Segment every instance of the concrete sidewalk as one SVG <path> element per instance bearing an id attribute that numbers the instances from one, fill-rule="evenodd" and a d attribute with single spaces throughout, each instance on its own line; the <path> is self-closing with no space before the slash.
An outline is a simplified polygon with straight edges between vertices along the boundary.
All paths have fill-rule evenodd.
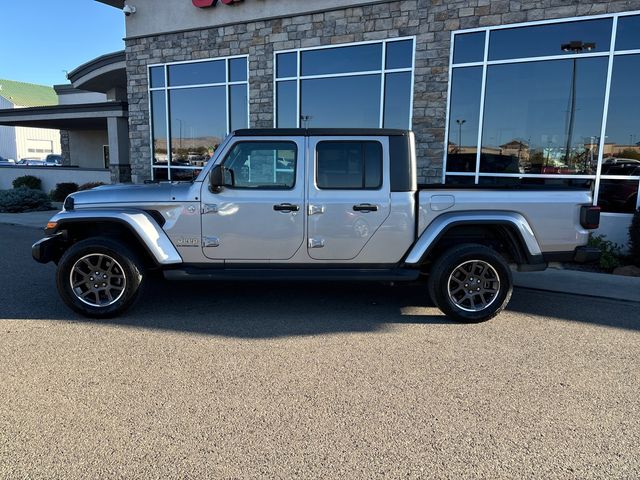
<path id="1" fill-rule="evenodd" d="M 555 268 L 550 268 L 541 272 L 513 272 L 514 286 L 539 290 L 605 298 L 629 301 L 640 302 L 640 277 L 633 277 Z"/>
<path id="2" fill-rule="evenodd" d="M 640 278 L 629 277 L 556 268 L 550 268 L 545 271 L 528 273 L 518 272 L 513 272 L 515 286 L 539 290 L 605 298 L 629 301 L 640 302 Z M 58 211 L 56 210 L 11 214 L 7 213 L 0 213 L 0 224 L 8 224 L 43 229 L 50 218 Z"/>
<path id="3" fill-rule="evenodd" d="M 5 224 L 22 226 L 43 229 L 46 225 L 49 219 L 55 215 L 60 210 L 56 209 L 57 210 L 52 210 L 36 212 L 16 213 L 0 213 L 0 224 Z"/>

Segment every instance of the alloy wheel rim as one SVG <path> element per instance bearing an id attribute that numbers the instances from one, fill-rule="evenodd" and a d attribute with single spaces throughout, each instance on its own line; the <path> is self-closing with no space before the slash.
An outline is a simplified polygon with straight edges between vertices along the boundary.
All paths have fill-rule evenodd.
<path id="1" fill-rule="evenodd" d="M 115 304 L 124 294 L 126 287 L 126 278 L 123 268 L 114 258 L 104 254 L 91 254 L 78 259 L 72 267 L 69 278 L 71 289 L 78 300 L 90 306 L 103 308 Z"/>
<path id="2" fill-rule="evenodd" d="M 499 275 L 492 265 L 482 260 L 470 260 L 459 265 L 454 269 L 449 277 L 447 284 L 448 295 L 451 302 L 457 307 L 468 312 L 480 312 L 490 307 L 496 300 L 500 291 L 501 284 Z"/>

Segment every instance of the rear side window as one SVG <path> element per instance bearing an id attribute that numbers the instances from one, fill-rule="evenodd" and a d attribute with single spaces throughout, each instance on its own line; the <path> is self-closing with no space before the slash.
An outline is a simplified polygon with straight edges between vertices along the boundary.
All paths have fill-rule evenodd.
<path id="1" fill-rule="evenodd" d="M 318 143 L 316 150 L 316 183 L 319 189 L 379 189 L 382 185 L 382 146 L 379 142 L 371 141 L 325 141 Z"/>

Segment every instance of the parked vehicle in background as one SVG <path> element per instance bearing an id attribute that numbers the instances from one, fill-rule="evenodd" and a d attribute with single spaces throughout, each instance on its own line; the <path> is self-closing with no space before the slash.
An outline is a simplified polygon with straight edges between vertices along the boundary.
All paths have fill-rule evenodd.
<path id="1" fill-rule="evenodd" d="M 22 166 L 46 166 L 45 161 L 41 159 L 31 158 L 22 158 L 17 164 L 17 165 Z"/>
<path id="2" fill-rule="evenodd" d="M 417 186 L 414 133 L 402 130 L 360 129 L 270 129 L 236 131 L 225 140 L 194 181 L 127 186 L 115 185 L 69 195 L 64 203 L 64 210 L 49 220 L 45 237 L 32 247 L 33 258 L 41 263 L 57 262 L 57 289 L 67 306 L 88 317 L 105 318 L 121 314 L 134 302 L 150 270 L 160 270 L 167 279 L 236 280 L 287 280 L 404 282 L 426 279 L 425 293 L 448 317 L 468 323 L 491 319 L 506 307 L 512 292 L 511 266 L 525 271 L 545 270 L 548 261 L 597 260 L 600 250 L 587 247 L 589 231 L 599 226 L 600 213 L 589 190 L 569 189 L 550 192 L 534 188 L 460 188 L 432 185 Z"/>
<path id="3" fill-rule="evenodd" d="M 0 166 L 15 166 L 16 164 L 15 160 L 11 159 L 5 159 L 5 158 L 0 156 Z"/>
<path id="4" fill-rule="evenodd" d="M 44 161 L 45 162 L 45 166 L 62 166 L 63 162 L 63 158 L 61 155 L 55 154 L 48 154 Z"/>

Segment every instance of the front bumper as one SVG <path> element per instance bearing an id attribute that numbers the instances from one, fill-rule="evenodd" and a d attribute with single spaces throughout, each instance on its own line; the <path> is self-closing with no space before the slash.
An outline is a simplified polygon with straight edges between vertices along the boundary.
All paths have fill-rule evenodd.
<path id="1" fill-rule="evenodd" d="M 32 256 L 37 262 L 45 264 L 51 261 L 57 262 L 61 256 L 64 250 L 64 243 L 62 234 L 60 233 L 50 237 L 46 237 L 33 244 L 32 249 Z"/>

